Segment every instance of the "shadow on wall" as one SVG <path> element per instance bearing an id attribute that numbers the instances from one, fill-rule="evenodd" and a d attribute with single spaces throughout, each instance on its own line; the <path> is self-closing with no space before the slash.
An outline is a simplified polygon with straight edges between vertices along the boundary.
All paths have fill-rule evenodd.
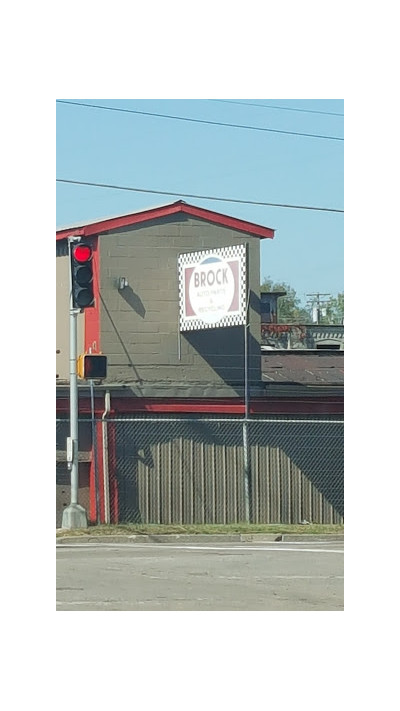
<path id="1" fill-rule="evenodd" d="M 244 350 L 245 346 L 244 325 L 219 329 L 185 332 L 181 334 L 196 352 L 215 372 L 218 378 L 234 389 L 239 397 L 243 397 L 243 391 L 245 379 L 245 363 Z M 249 384 L 259 385 L 261 380 L 261 363 L 259 342 L 249 333 L 248 340 L 248 372 Z"/>
<path id="2" fill-rule="evenodd" d="M 245 326 L 237 326 L 185 332 L 181 334 L 215 372 L 220 379 L 235 389 L 237 394 L 242 397 L 245 379 Z M 261 380 L 260 333 L 257 339 L 248 331 L 248 374 L 249 384 L 259 385 Z M 259 316 L 260 312 L 260 299 L 254 292 L 250 290 L 249 309 L 253 311 Z"/>
<path id="3" fill-rule="evenodd" d="M 115 333 L 117 339 L 121 345 L 127 359 L 126 366 L 132 368 L 137 382 L 139 384 L 142 382 L 136 367 L 123 340 L 115 323 L 110 312 L 106 303 L 101 293 L 100 294 L 100 299 L 102 303 L 111 325 Z M 140 305 L 141 304 L 144 311 L 144 307 L 142 303 L 139 298 Z"/>
<path id="4" fill-rule="evenodd" d="M 288 463 L 293 463 L 303 475 L 333 508 L 336 513 L 344 518 L 344 438 L 343 423 L 335 423 L 316 421 L 265 421 L 252 421 L 249 430 L 250 445 L 259 451 L 268 447 L 287 456 Z"/>
<path id="5" fill-rule="evenodd" d="M 142 318 L 145 318 L 146 310 L 143 303 L 138 294 L 134 292 L 130 286 L 128 286 L 119 290 L 119 293 L 128 305 Z"/>

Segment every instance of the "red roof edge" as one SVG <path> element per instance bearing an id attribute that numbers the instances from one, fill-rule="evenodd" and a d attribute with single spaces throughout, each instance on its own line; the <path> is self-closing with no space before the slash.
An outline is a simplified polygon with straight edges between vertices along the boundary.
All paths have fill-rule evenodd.
<path id="1" fill-rule="evenodd" d="M 261 238 L 273 238 L 275 230 L 246 221 L 208 210 L 188 204 L 182 201 L 178 201 L 169 205 L 142 211 L 137 213 L 106 219 L 102 221 L 89 224 L 60 230 L 56 232 L 56 240 L 64 239 L 72 235 L 90 236 L 100 234 L 104 232 L 160 218 L 181 212 L 217 224 Z"/>
<path id="2" fill-rule="evenodd" d="M 141 412 L 164 414 L 168 413 L 173 414 L 179 413 L 198 414 L 244 415 L 246 405 L 242 399 L 179 399 L 169 398 L 163 399 L 122 397 L 112 395 L 109 418 Z M 343 415 L 344 408 L 343 397 L 335 396 L 328 396 L 323 398 L 302 396 L 298 397 L 282 397 L 276 396 L 255 400 L 251 400 L 249 404 L 250 414 L 257 415 L 295 415 L 300 414 L 309 415 Z M 69 413 L 69 396 L 57 396 L 56 411 L 58 415 Z M 90 397 L 81 395 L 79 399 L 79 408 L 80 414 L 90 414 L 92 408 Z M 104 402 L 100 397 L 96 397 L 94 403 L 96 415 L 100 417 L 104 409 Z"/>

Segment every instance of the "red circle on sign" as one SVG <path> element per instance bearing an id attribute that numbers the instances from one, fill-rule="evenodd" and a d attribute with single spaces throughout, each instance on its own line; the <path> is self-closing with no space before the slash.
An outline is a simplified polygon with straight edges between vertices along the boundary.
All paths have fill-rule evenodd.
<path id="1" fill-rule="evenodd" d="M 82 263 L 86 262 L 90 260 L 92 255 L 92 251 L 90 247 L 86 245 L 79 245 L 74 248 L 74 259 L 79 262 Z"/>

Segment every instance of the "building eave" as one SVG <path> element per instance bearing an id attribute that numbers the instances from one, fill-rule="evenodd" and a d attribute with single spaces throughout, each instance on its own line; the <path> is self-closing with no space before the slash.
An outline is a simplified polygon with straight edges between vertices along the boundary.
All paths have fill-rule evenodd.
<path id="1" fill-rule="evenodd" d="M 175 214 L 181 213 L 235 230 L 263 239 L 267 238 L 273 239 L 276 230 L 196 206 L 180 201 L 173 203 L 128 214 L 104 219 L 83 224 L 76 224 L 56 231 L 56 240 L 61 240 L 73 235 L 87 237 L 112 231 L 132 225 L 140 224 L 151 220 L 160 219 Z"/>

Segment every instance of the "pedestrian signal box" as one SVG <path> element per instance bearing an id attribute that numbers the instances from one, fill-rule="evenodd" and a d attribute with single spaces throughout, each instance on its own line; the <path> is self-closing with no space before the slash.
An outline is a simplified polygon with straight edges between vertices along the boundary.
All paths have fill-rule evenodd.
<path id="1" fill-rule="evenodd" d="M 77 357 L 77 374 L 79 378 L 88 380 L 103 379 L 107 377 L 107 358 L 105 355 L 95 354 L 84 354 Z"/>

